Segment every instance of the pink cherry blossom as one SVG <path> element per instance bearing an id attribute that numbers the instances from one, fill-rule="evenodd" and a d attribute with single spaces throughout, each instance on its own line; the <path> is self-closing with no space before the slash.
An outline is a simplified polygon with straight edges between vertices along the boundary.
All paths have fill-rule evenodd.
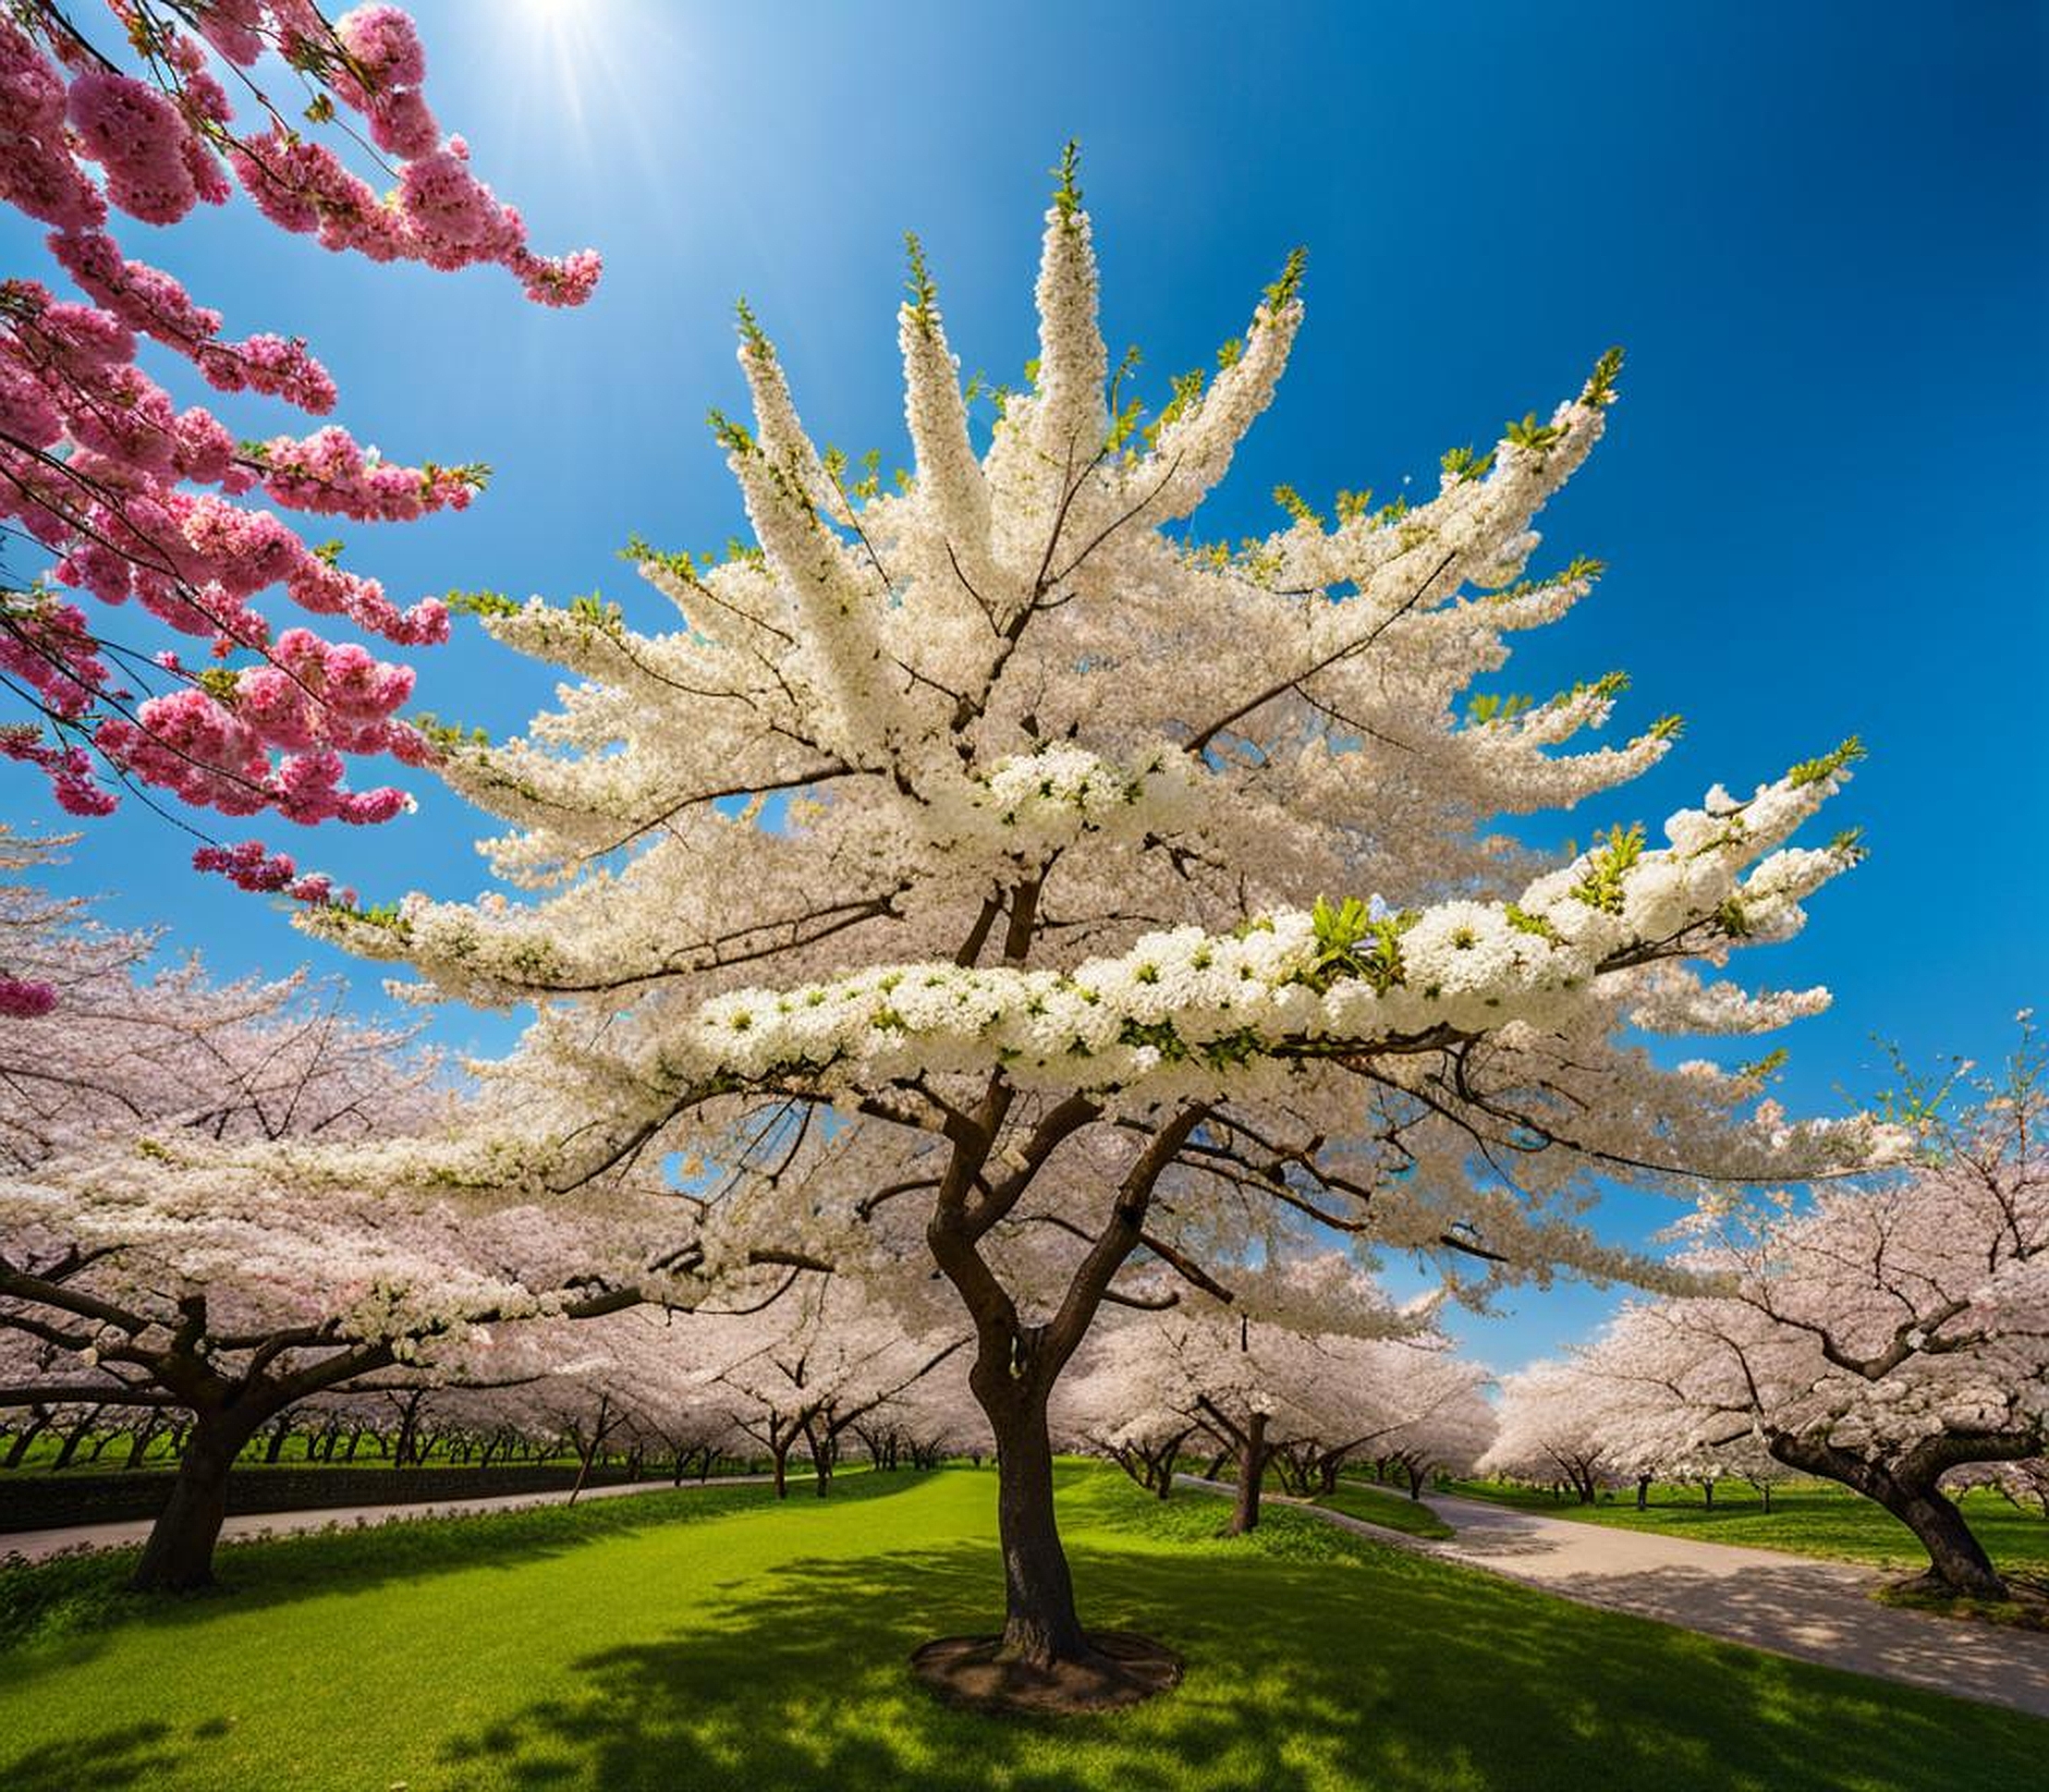
<path id="1" fill-rule="evenodd" d="M 265 612 L 279 597 L 313 617 L 336 617 L 396 647 L 428 647 L 447 639 L 446 608 L 432 598 L 405 604 L 250 497 L 258 493 L 284 512 L 387 523 L 467 507 L 485 480 L 475 464 L 388 461 L 336 426 L 248 445 L 205 406 L 180 407 L 137 361 L 139 336 L 180 355 L 216 391 L 276 396 L 316 417 L 335 408 L 335 383 L 301 338 L 272 331 L 230 337 L 225 318 L 166 271 L 128 257 L 107 226 L 110 213 L 168 226 L 241 189 L 270 222 L 335 250 L 452 270 L 487 262 L 506 268 L 537 304 L 581 304 L 601 272 L 592 250 L 548 259 L 531 250 L 521 216 L 471 171 L 464 140 L 443 135 L 424 91 L 428 60 L 414 21 L 397 6 L 364 5 L 330 25 L 312 0 L 219 0 L 188 10 L 107 0 L 123 40 L 145 52 L 126 70 L 88 49 L 52 0 L 30 0 L 0 20 L 0 200 L 48 227 L 47 250 L 91 303 L 64 301 L 33 279 L 0 281 L 0 522 L 49 550 L 48 579 L 107 606 L 132 605 L 226 661 L 272 655 L 279 628 Z M 349 789 L 344 761 L 390 752 L 410 766 L 432 762 L 433 749 L 393 713 L 411 690 L 411 673 L 291 628 L 292 661 L 237 666 L 229 683 L 119 692 L 93 619 L 68 606 L 15 609 L 0 618 L 0 660 L 35 720 L 8 726 L 0 753 L 42 771 L 67 812 L 98 815 L 115 807 L 96 766 L 228 814 L 273 808 L 297 822 L 377 823 L 404 806 L 395 788 Z M 314 88 L 306 131 L 261 105 L 262 128 L 240 130 L 220 68 L 252 69 L 274 53 Z M 316 128 L 352 111 L 385 156 L 371 184 Z"/>

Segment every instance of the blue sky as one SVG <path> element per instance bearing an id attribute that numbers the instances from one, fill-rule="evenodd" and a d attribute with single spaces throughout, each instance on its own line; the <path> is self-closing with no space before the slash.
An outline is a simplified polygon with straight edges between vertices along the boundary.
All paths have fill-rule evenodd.
<path id="1" fill-rule="evenodd" d="M 2016 1008 L 2048 993 L 2049 762 L 2041 745 L 2049 588 L 2049 12 L 2027 0 L 1937 6 L 1346 5 L 718 6 L 651 0 L 417 0 L 437 111 L 548 250 L 596 245 L 608 272 L 584 311 L 539 311 L 495 269 L 446 276 L 340 259 L 261 226 L 243 206 L 126 239 L 227 312 L 229 329 L 304 333 L 342 385 L 340 419 L 394 457 L 492 461 L 493 488 L 467 516 L 348 535 L 348 559 L 404 600 L 453 587 L 605 594 L 661 616 L 612 552 L 636 529 L 665 546 L 718 546 L 740 510 L 701 421 L 709 404 L 742 410 L 729 307 L 744 292 L 780 346 L 808 421 L 823 438 L 896 457 L 901 431 L 893 341 L 904 228 L 921 233 L 966 365 L 1010 379 L 1031 350 L 1031 278 L 1050 163 L 1079 137 L 1113 344 L 1140 343 L 1153 378 L 1206 360 L 1298 241 L 1310 246 L 1309 317 L 1287 383 L 1214 507 L 1212 533 L 1273 527 L 1270 487 L 1430 486 L 1439 453 L 1565 396 L 1611 341 L 1631 355 L 1608 440 L 1544 522 L 1550 553 L 1604 557 L 1610 577 L 1573 619 L 1525 644 L 1501 683 L 1539 693 L 1616 666 L 1635 675 L 1624 725 L 1680 710 L 1689 730 L 1665 769 L 1555 834 L 1671 811 L 1717 779 L 1739 788 L 1860 732 L 1873 754 L 1836 809 L 1867 830 L 1872 862 L 1822 896 L 1807 937 L 1752 963 L 1777 984 L 1830 983 L 1836 1009 L 1791 1031 L 1784 1094 L 1797 1111 L 1831 1111 L 1878 1079 L 1877 1034 L 1920 1057 L 2000 1054 Z M 65 876 L 122 921 L 164 920 L 226 972 L 323 960 L 267 905 L 183 870 L 190 841 L 133 808 L 80 842 Z M 281 839 L 382 899 L 413 887 L 460 895 L 482 887 L 473 814 L 429 786 L 418 815 L 389 828 Z M 509 733 L 548 697 L 549 678 L 468 631 L 421 664 L 421 705 Z M 1585 1334 L 1614 1297 L 1564 1286 L 1464 1327 L 1476 1351 L 1505 1366 Z M 504 1029 L 457 1010 L 434 1023 L 452 1044 L 493 1046 Z M 43 271 L 41 251 L 11 215 L 0 231 L 9 270 Z M 1617 1201 L 1614 1233 L 1639 1238 L 1670 1214 Z M 18 771 L 7 813 L 42 823 L 50 811 Z M 230 418 L 252 434 L 292 425 L 259 405 Z"/>

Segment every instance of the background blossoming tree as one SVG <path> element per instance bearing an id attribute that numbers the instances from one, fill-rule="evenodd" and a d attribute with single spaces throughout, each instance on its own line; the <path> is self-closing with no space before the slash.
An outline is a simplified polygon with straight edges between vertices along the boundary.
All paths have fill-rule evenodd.
<path id="1" fill-rule="evenodd" d="M 193 962 L 147 974 L 152 937 L 93 931 L 73 909 L 18 889 L 0 890 L 0 925 L 46 1004 L 0 1015 L 0 1408 L 179 1411 L 192 1420 L 173 1487 L 133 1576 L 138 1589 L 185 1589 L 208 1581 L 233 1461 L 251 1437 L 302 1402 L 404 1365 L 407 1375 L 534 1379 L 576 1343 L 530 1337 L 516 1362 L 482 1363 L 499 1324 L 564 1335 L 560 1321 L 612 1313 L 659 1291 L 681 1220 L 677 1201 L 613 1200 L 601 1215 L 487 1200 L 450 1201 L 295 1181 L 277 1167 L 254 1174 L 216 1159 L 220 1151 L 294 1140 L 381 1141 L 387 1150 L 445 1123 L 449 1104 L 432 1059 L 409 1051 L 409 1033 L 348 1018 L 328 994 L 292 980 L 211 986 Z"/>
<path id="2" fill-rule="evenodd" d="M 1603 679 L 1537 703 L 1462 701 L 1519 631 L 1563 616 L 1593 585 L 1592 562 L 1526 578 L 1533 515 L 1599 439 L 1620 361 L 1612 353 L 1549 418 L 1518 421 L 1490 452 L 1446 455 L 1439 494 L 1412 508 L 1344 494 L 1328 519 L 1296 499 L 1288 527 L 1238 547 L 1198 541 L 1188 523 L 1274 390 L 1302 315 L 1298 256 L 1263 297 L 1247 332 L 1147 417 L 1098 332 L 1096 264 L 1069 158 L 1044 226 L 1037 362 L 981 445 L 921 253 L 898 324 L 913 468 L 892 492 L 806 436 L 770 342 L 743 306 L 740 361 L 753 396 L 753 428 L 713 417 L 756 537 L 720 565 L 635 545 L 629 552 L 680 616 L 647 630 L 604 604 L 477 600 L 495 638 L 568 671 L 561 706 L 518 740 L 454 747 L 442 769 L 454 787 L 509 824 L 488 853 L 521 895 L 307 919 L 364 955 L 409 962 L 446 995 L 542 1008 L 487 1116 L 433 1172 L 565 1190 L 684 1157 L 703 1203 L 706 1270 L 765 1247 L 854 1268 L 864 1256 L 925 1255 L 973 1321 L 972 1387 L 999 1445 L 1006 1664 L 1096 1674 L 1055 1528 L 1046 1402 L 1100 1310 L 1146 1264 L 1230 1300 L 1235 1268 L 1349 1237 L 1425 1254 L 1465 1294 L 1553 1269 L 1655 1275 L 1586 1226 L 1585 1198 L 1608 1176 L 1684 1194 L 1714 1179 L 1793 1176 L 1867 1154 L 1870 1130 L 1789 1126 L 1745 1069 L 1660 1068 L 1628 1031 L 1753 1032 L 1819 1008 L 1822 992 L 1751 996 L 1699 970 L 1799 927 L 1804 897 L 1857 859 L 1855 843 L 1788 844 L 1844 778 L 1854 745 L 1671 817 L 1663 847 L 1625 827 L 1562 864 L 1504 836 L 1495 822 L 1610 790 L 1669 751 L 1670 720 L 1617 745 L 1576 746 L 1610 719 L 1618 686 Z"/>
<path id="3" fill-rule="evenodd" d="M 356 522 L 403 521 L 466 505 L 486 479 L 484 466 L 388 463 L 337 425 L 248 440 L 201 404 L 183 407 L 139 361 L 144 338 L 220 394 L 270 396 L 316 417 L 335 408 L 335 384 L 301 339 L 265 333 L 240 338 L 167 272 L 128 258 L 109 228 L 110 213 L 165 226 L 242 190 L 270 223 L 336 250 L 448 269 L 490 262 L 507 268 L 538 303 L 580 304 L 600 273 L 594 252 L 543 259 L 530 249 L 521 217 L 471 174 L 462 138 L 445 137 L 424 97 L 425 56 L 410 18 L 394 6 L 365 5 L 331 22 L 311 0 L 108 0 L 109 19 L 46 0 L 29 0 L 0 22 L 0 200 L 47 227 L 49 254 L 90 303 L 67 301 L 32 278 L 0 282 L 0 530 L 48 569 L 0 580 L 0 682 L 23 715 L 0 728 L 0 754 L 41 768 L 65 811 L 96 816 L 115 808 L 115 785 L 237 818 L 267 811 L 297 823 L 384 822 L 404 805 L 398 788 L 348 789 L 347 762 L 390 753 L 418 765 L 433 748 L 397 712 L 414 686 L 411 668 L 322 632 L 337 621 L 383 644 L 410 649 L 445 640 L 448 617 L 438 600 L 396 605 L 374 579 L 342 566 L 339 542 L 311 542 L 252 494 L 286 510 Z M 289 854 L 209 842 L 196 860 L 249 886 L 324 900 L 326 880 L 298 876 Z M 277 628 L 264 601 L 277 588 L 310 622 Z M 324 138 L 392 182 L 381 196 Z M 133 604 L 152 620 L 114 630 L 111 613 Z M 303 92 L 277 97 L 259 83 L 280 72 Z M 182 636 L 203 644 L 197 666 L 169 645 Z"/>
<path id="4" fill-rule="evenodd" d="M 1947 1594 L 2003 1599 L 2006 1586 L 1943 1484 L 1958 1470 L 2036 1458 L 2049 1441 L 2049 1154 L 2043 1150 L 2045 1058 L 2033 1034 L 1968 1117 L 1930 1127 L 1930 1164 L 1875 1187 L 1830 1188 L 1807 1205 L 1786 1201 L 1755 1212 L 1703 1214 L 1688 1262 L 1709 1280 L 1713 1294 L 1628 1308 L 1588 1353 L 1563 1371 L 1562 1396 L 1620 1457 L 1685 1472 L 1745 1471 L 1745 1457 L 1762 1451 L 1785 1468 L 1838 1481 L 1876 1503 L 1909 1529 L 1929 1554 L 1928 1586 Z M 1504 1433 L 1525 1428 L 1527 1386 L 1511 1377 Z"/>

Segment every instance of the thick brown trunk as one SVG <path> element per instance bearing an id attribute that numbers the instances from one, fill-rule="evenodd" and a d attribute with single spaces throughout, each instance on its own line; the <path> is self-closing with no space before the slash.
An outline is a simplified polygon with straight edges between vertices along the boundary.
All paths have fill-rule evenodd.
<path id="1" fill-rule="evenodd" d="M 1057 1530 L 1052 1476 L 1053 1459 L 1044 1395 L 1023 1389 L 1005 1389 L 1009 1397 L 982 1402 L 997 1444 L 999 1536 L 1006 1575 L 1006 1613 L 1001 1654 L 1039 1666 L 1093 1657 L 1076 1610 L 1070 1570 Z"/>
<path id="2" fill-rule="evenodd" d="M 137 1591 L 189 1591 L 213 1584 L 213 1557 L 225 1517 L 229 1475 L 235 1461 L 255 1429 L 255 1424 L 217 1411 L 200 1415 L 184 1449 L 167 1504 L 155 1520 L 128 1587 Z"/>
<path id="3" fill-rule="evenodd" d="M 1901 1498 L 1881 1500 L 1887 1509 L 1909 1527 L 1931 1556 L 1931 1579 L 1961 1595 L 2001 1602 L 2008 1597 L 2006 1586 L 1954 1503 L 1932 1485 L 1924 1489 L 1903 1489 Z"/>
<path id="4" fill-rule="evenodd" d="M 1887 1466 L 1810 1439 L 1774 1437 L 1768 1446 L 1773 1456 L 1789 1466 L 1837 1481 L 1873 1500 L 1911 1530 L 1930 1557 L 1928 1582 L 1956 1595 L 2001 1602 L 2009 1596 L 2005 1583 L 1958 1508 L 1933 1482 L 1906 1480 Z"/>
<path id="5" fill-rule="evenodd" d="M 1267 1414 L 1256 1411 L 1251 1414 L 1245 1430 L 1238 1457 L 1237 1490 L 1228 1534 L 1240 1535 L 1254 1530 L 1259 1522 L 1262 1485 L 1268 1455 L 1265 1438 Z"/>

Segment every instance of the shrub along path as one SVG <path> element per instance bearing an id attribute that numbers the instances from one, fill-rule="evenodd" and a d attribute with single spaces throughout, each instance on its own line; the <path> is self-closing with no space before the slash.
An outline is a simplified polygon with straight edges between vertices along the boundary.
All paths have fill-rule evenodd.
<path id="1" fill-rule="evenodd" d="M 1313 1507 L 1326 1521 L 1373 1538 L 1486 1570 L 1580 1603 L 1640 1616 L 1796 1658 L 2049 1717 L 2049 1635 L 1876 1604 L 1869 1592 L 1888 1577 L 1866 1567 L 1739 1546 L 1578 1522 L 1482 1501 L 1432 1494 L 1424 1502 L 1457 1532 L 1443 1542 L 1407 1536 L 1333 1510 Z M 1192 1484 L 1228 1493 L 1229 1487 L 1180 1477 Z"/>

